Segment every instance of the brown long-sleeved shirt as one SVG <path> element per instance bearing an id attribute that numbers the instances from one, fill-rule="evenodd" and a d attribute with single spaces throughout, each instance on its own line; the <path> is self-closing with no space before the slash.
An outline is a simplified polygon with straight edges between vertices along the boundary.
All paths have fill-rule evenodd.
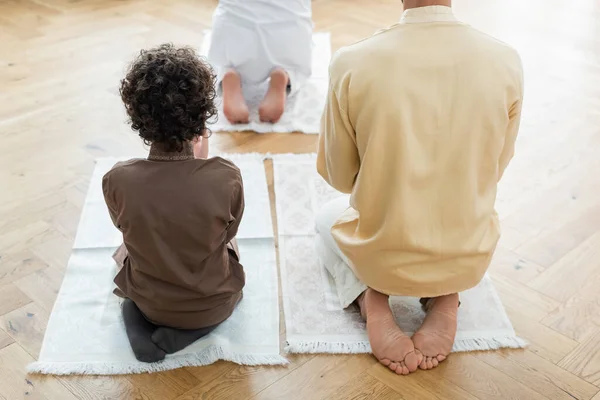
<path id="1" fill-rule="evenodd" d="M 244 209 L 243 185 L 239 169 L 232 163 L 219 157 L 204 160 L 194 159 L 192 147 L 187 145 L 182 153 L 166 153 L 153 146 L 147 159 L 135 159 L 118 163 L 103 177 L 103 190 L 106 203 L 115 226 L 122 231 L 127 254 L 122 267 L 114 280 L 123 295 L 133 300 L 148 319 L 157 324 L 183 329 L 196 329 L 217 324 L 229 317 L 240 299 L 245 282 L 245 275 L 237 254 L 227 248 L 237 232 Z"/>

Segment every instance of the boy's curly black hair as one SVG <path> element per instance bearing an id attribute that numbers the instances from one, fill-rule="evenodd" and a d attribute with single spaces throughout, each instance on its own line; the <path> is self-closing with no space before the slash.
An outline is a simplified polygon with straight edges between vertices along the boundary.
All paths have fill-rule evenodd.
<path id="1" fill-rule="evenodd" d="M 121 81 L 120 94 L 131 122 L 131 128 L 139 133 L 145 144 L 149 145 L 153 143 L 161 144 L 166 151 L 182 151 L 184 143 L 208 132 L 206 122 L 218 114 L 215 104 L 216 92 L 215 85 L 216 77 L 211 67 L 199 57 L 192 48 L 183 47 L 179 48 L 168 43 L 148 50 L 142 50 L 130 66 L 125 78 Z"/>

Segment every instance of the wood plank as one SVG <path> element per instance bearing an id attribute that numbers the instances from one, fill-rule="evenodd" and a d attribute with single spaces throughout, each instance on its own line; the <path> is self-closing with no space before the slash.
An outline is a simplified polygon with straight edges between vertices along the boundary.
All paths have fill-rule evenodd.
<path id="1" fill-rule="evenodd" d="M 563 225 L 553 226 L 551 230 L 546 230 L 542 232 L 533 239 L 525 243 L 517 248 L 518 253 L 544 266 L 549 266 L 557 262 L 564 256 L 574 249 L 595 233 L 600 225 L 600 205 L 581 212 L 575 219 Z"/>
<path id="2" fill-rule="evenodd" d="M 108 400 L 117 399 L 140 400 L 151 400 L 148 396 L 142 393 L 140 387 L 135 387 L 126 376 L 62 376 L 57 379 L 75 395 L 78 400 Z"/>
<path id="3" fill-rule="evenodd" d="M 46 238 L 51 237 L 54 233 L 54 231 L 49 224 L 43 221 L 37 221 L 30 224 L 22 226 L 14 230 L 4 232 L 0 234 L 0 243 L 2 243 L 4 254 L 12 254 L 25 251 L 34 246 L 45 241 Z"/>
<path id="4" fill-rule="evenodd" d="M 22 347 L 33 357 L 37 358 L 42 345 L 45 329 L 48 322 L 49 314 L 42 308 L 35 303 L 31 303 L 22 307 L 0 317 L 0 327 L 6 332 Z"/>
<path id="5" fill-rule="evenodd" d="M 74 238 L 68 238 L 62 235 L 56 235 L 55 237 L 37 245 L 30 250 L 41 260 L 48 265 L 58 270 L 65 271 L 71 254 Z"/>
<path id="6" fill-rule="evenodd" d="M 500 274 L 512 281 L 523 283 L 529 282 L 545 270 L 545 268 L 537 264 L 522 257 L 513 251 L 500 247 L 499 247 L 494 254 L 489 271 L 498 274 Z"/>
<path id="7" fill-rule="evenodd" d="M 30 251 L 26 251 L 6 256 L 0 255 L 0 286 L 8 284 L 13 282 L 36 271 L 47 267 L 48 265 L 38 258 Z"/>
<path id="8" fill-rule="evenodd" d="M 577 377 L 543 358 L 529 351 L 514 351 L 507 350 L 500 351 L 473 353 L 475 357 L 548 398 L 555 400 L 570 400 L 574 399 L 583 400 L 591 399 L 597 392 L 598 388 L 582 379 Z"/>
<path id="9" fill-rule="evenodd" d="M 141 394 L 145 396 L 149 400 L 171 400 L 180 395 L 199 385 L 199 380 L 186 369 L 179 369 L 155 374 L 140 374 L 132 375 L 127 377 L 132 386 L 138 388 Z"/>
<path id="10" fill-rule="evenodd" d="M 581 344 L 565 358 L 558 363 L 559 366 L 581 377 L 587 381 L 597 386 L 600 386 L 600 328 L 597 333 Z"/>
<path id="11" fill-rule="evenodd" d="M 56 269 L 51 267 L 48 267 L 42 270 L 39 270 L 22 278 L 15 282 L 15 286 L 19 288 L 21 292 L 25 294 L 49 314 L 51 313 L 54 303 L 59 292 L 63 277 L 63 273 Z"/>
<path id="12" fill-rule="evenodd" d="M 405 395 L 393 390 L 375 378 L 369 375 L 364 375 L 357 379 L 353 380 L 339 389 L 334 393 L 321 398 L 323 400 L 393 400 L 410 399 L 410 397 L 406 397 Z"/>
<path id="13" fill-rule="evenodd" d="M 432 371 L 441 374 L 448 380 L 480 399 L 513 399 L 518 400 L 522 399 L 535 400 L 547 399 L 543 396 L 516 380 L 481 361 L 469 354 L 456 354 L 449 358 L 436 369 Z"/>
<path id="14" fill-rule="evenodd" d="M 444 378 L 438 371 L 418 371 L 405 377 L 400 378 L 390 372 L 388 368 L 378 364 L 369 369 L 368 373 L 379 381 L 400 393 L 407 399 L 432 400 L 476 400 L 478 399 L 460 387 Z"/>
<path id="15" fill-rule="evenodd" d="M 520 308 L 517 310 L 509 307 L 505 307 L 508 315 L 518 335 L 529 342 L 528 350 L 554 363 L 557 363 L 578 346 L 578 342 L 559 333 L 538 322 L 533 321 L 527 316 L 522 313 Z"/>
<path id="16" fill-rule="evenodd" d="M 313 358 L 290 374 L 286 376 L 252 398 L 253 400 L 274 399 L 284 399 L 289 400 L 300 399 L 321 399 L 333 394 L 337 389 L 358 376 L 377 362 L 371 355 L 359 355 L 351 357 L 338 355 L 339 356 L 320 356 Z"/>
<path id="17" fill-rule="evenodd" d="M 14 339 L 5 332 L 4 330 L 0 329 L 0 349 L 2 349 L 8 346 L 13 343 L 14 343 Z"/>
<path id="18" fill-rule="evenodd" d="M 13 284 L 7 284 L 9 285 L 0 286 L 0 316 L 4 315 L 27 304 L 32 302 L 32 300 L 16 286 Z"/>
<path id="19" fill-rule="evenodd" d="M 577 292 L 585 283 L 593 273 L 597 272 L 600 265 L 600 231 L 590 237 L 533 280 L 528 286 L 560 302 L 565 302 Z"/>
<path id="20" fill-rule="evenodd" d="M 504 275 L 496 273 L 491 273 L 492 280 L 505 307 L 509 307 L 520 310 L 522 314 L 526 315 L 534 321 L 539 321 L 553 311 L 559 307 L 560 303 L 552 298 L 504 276 Z"/>
<path id="21" fill-rule="evenodd" d="M 13 230 L 21 226 L 35 222 L 49 217 L 59 210 L 64 207 L 65 201 L 65 194 L 59 191 L 53 191 L 49 193 L 41 193 L 28 201 L 22 202 L 7 202 L 0 205 L 0 228 L 3 231 Z"/>
<path id="22" fill-rule="evenodd" d="M 63 235 L 68 238 L 74 238 L 76 234 L 81 212 L 81 208 L 77 206 L 67 203 L 64 208 L 57 213 L 54 214 L 47 220 L 52 226 L 55 229 Z"/>
<path id="23" fill-rule="evenodd" d="M 225 400 L 236 397 L 247 398 L 251 398 L 272 384 L 287 376 L 313 358 L 315 356 L 309 355 L 289 356 L 291 364 L 287 366 L 263 366 L 255 367 L 241 366 L 228 363 L 224 363 L 216 368 L 190 368 L 190 372 L 202 383 L 176 400 L 184 400 L 199 398 L 208 398 L 216 400 Z M 215 370 L 216 374 L 210 373 L 205 377 L 205 369 Z"/>
<path id="24" fill-rule="evenodd" d="M 26 366 L 35 360 L 17 344 L 13 344 L 0 350 L 0 395 L 8 399 L 14 400 L 27 398 L 45 400 L 52 400 L 56 399 L 73 400 L 78 399 L 57 380 L 51 377 L 47 377 L 36 375 L 26 375 Z"/>
<path id="25" fill-rule="evenodd" d="M 516 229 L 509 226 L 504 226 L 501 222 L 501 237 L 498 244 L 498 247 L 512 251 L 524 245 L 532 239 L 531 236 L 525 234 L 521 232 Z"/>
<path id="26" fill-rule="evenodd" d="M 600 270 L 591 277 L 586 282 L 575 295 L 541 321 L 543 324 L 564 335 L 580 342 L 586 340 L 600 329 L 600 303 L 598 295 L 598 289 L 600 286 Z"/>

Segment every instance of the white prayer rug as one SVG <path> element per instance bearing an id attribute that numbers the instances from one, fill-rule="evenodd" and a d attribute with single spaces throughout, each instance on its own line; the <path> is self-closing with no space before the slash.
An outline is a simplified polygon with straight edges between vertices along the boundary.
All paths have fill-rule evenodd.
<path id="1" fill-rule="evenodd" d="M 250 111 L 250 124 L 230 124 L 222 113 L 222 99 L 218 97 L 218 106 L 219 112 L 217 122 L 209 126 L 213 132 L 226 131 L 253 131 L 259 133 L 274 133 L 299 132 L 309 134 L 318 134 L 321 114 L 325 103 L 328 86 L 328 69 L 331 56 L 330 39 L 330 33 L 314 33 L 313 38 L 312 67 L 312 75 L 303 86 L 292 96 L 288 98 L 285 111 L 280 121 L 274 124 L 260 122 L 258 116 L 258 107 L 268 89 L 268 83 L 254 87 L 243 88 L 244 96 L 247 101 Z M 201 52 L 204 57 L 208 54 L 210 43 L 210 31 L 205 31 Z"/>
<path id="2" fill-rule="evenodd" d="M 316 171 L 315 154 L 307 155 L 281 155 L 273 157 L 281 282 L 286 328 L 287 351 L 291 353 L 371 353 L 364 323 L 357 308 L 342 309 L 330 276 L 318 260 L 315 250 L 315 213 L 326 202 L 340 195 L 325 183 Z M 517 337 L 490 279 L 487 275 L 478 286 L 461 294 L 462 303 L 458 316 L 458 330 L 453 352 L 526 347 L 526 342 Z M 404 332 L 410 335 L 419 327 L 424 317 L 418 298 L 392 297 L 390 303 L 395 315 L 403 315 L 396 320 Z M 342 262 L 337 255 L 330 251 L 331 262 Z"/>
<path id="3" fill-rule="evenodd" d="M 120 308 L 121 300 L 113 294 L 114 285 L 113 280 L 117 272 L 117 267 L 111 256 L 121 242 L 121 234 L 113 226 L 104 202 L 101 185 L 102 177 L 118 160 L 113 158 L 98 160 L 83 209 L 73 250 L 61 288 L 48 323 L 39 360 L 28 367 L 29 372 L 60 375 L 75 374 L 113 375 L 163 371 L 186 366 L 202 366 L 221 360 L 247 365 L 278 365 L 288 363 L 280 354 L 278 291 L 276 260 L 267 186 L 262 155 L 226 155 L 241 169 L 245 185 L 246 211 L 237 238 L 247 281 L 243 299 L 231 317 L 218 327 L 214 332 L 185 349 L 157 363 L 147 364 L 136 360 L 128 342 Z"/>

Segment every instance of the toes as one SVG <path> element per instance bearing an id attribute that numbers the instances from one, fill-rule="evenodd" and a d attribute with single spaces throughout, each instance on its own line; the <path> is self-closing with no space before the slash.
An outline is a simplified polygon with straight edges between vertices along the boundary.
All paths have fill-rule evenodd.
<path id="1" fill-rule="evenodd" d="M 423 353 L 417 349 L 415 349 L 414 354 L 416 355 L 417 361 L 417 366 L 421 363 L 424 357 Z"/>
<path id="2" fill-rule="evenodd" d="M 421 364 L 424 357 L 420 352 L 414 351 L 412 351 L 406 355 L 404 359 L 404 363 L 410 372 L 413 372 L 417 370 L 419 365 Z"/>
<path id="3" fill-rule="evenodd" d="M 434 368 L 431 358 L 431 357 L 424 356 L 424 357 L 422 361 L 419 366 L 420 369 L 425 370 L 429 370 L 433 368 Z"/>
<path id="4" fill-rule="evenodd" d="M 431 357 L 427 357 L 427 363 L 426 361 L 427 367 L 427 369 L 431 369 L 435 368 L 433 366 L 432 359 Z"/>
<path id="5" fill-rule="evenodd" d="M 387 367 L 388 366 L 391 364 L 391 360 L 387 359 L 383 359 L 379 360 L 381 364 L 382 364 Z"/>
<path id="6" fill-rule="evenodd" d="M 417 367 L 423 370 L 429 370 L 437 367 L 440 363 L 446 359 L 446 356 L 442 355 L 440 355 L 433 357 L 422 355 L 422 358 Z M 413 372 L 412 370 L 409 372 Z M 408 367 L 408 362 L 407 365 Z M 410 370 L 410 365 L 409 368 Z"/>
<path id="7" fill-rule="evenodd" d="M 410 372 L 405 363 L 403 362 L 391 362 L 388 360 L 386 361 L 390 362 L 386 366 L 392 371 L 399 375 L 408 375 Z"/>
<path id="8" fill-rule="evenodd" d="M 410 372 L 408 368 L 407 367 L 403 361 L 402 363 L 401 361 L 400 366 L 396 371 L 396 373 L 403 375 L 408 375 Z"/>

